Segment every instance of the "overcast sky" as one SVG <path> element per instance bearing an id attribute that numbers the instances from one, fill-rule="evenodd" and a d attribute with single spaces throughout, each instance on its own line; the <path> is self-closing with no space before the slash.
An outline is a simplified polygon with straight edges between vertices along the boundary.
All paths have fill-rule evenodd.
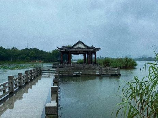
<path id="1" fill-rule="evenodd" d="M 62 46 L 63 45 L 72 45 L 79 40 L 90 46 L 100 47 L 102 49 L 98 52 L 97 56 L 120 57 L 129 56 L 136 57 L 144 55 L 149 56 L 154 56 L 154 50 L 158 51 L 157 50 L 158 44 L 158 0 L 0 0 L 0 46 L 7 48 L 16 47 L 19 49 L 23 49 L 27 47 L 27 43 L 29 48 L 38 48 L 46 51 L 50 51 Z"/>

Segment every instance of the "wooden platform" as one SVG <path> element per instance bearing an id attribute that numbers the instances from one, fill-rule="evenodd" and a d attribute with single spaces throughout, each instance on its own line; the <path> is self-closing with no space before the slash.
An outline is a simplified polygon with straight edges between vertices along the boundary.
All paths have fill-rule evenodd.
<path id="1" fill-rule="evenodd" d="M 60 66 L 56 68 L 56 75 L 59 76 L 80 76 L 85 75 L 100 76 L 121 76 L 120 72 L 120 68 L 103 67 L 97 65 L 87 64 L 76 64 L 74 65 L 65 65 L 61 66 L 60 64 Z"/>

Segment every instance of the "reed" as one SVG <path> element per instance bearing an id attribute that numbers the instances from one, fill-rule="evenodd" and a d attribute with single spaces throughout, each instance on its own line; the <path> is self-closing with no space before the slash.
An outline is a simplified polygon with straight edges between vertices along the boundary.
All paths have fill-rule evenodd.
<path id="1" fill-rule="evenodd" d="M 122 69 L 132 69 L 136 67 L 137 65 L 136 61 L 131 58 L 126 58 L 128 57 L 124 58 L 105 58 L 97 59 L 97 63 L 102 66 L 113 67 L 115 68 L 118 67 Z"/>
<path id="2" fill-rule="evenodd" d="M 124 116 L 126 118 L 158 118 L 158 64 L 156 60 L 154 63 L 150 63 L 148 76 L 141 78 L 143 79 L 138 79 L 138 77 L 134 77 L 134 80 L 131 82 L 126 83 L 126 84 L 122 89 L 120 88 L 122 92 L 122 97 L 121 95 L 122 102 L 118 104 L 119 108 L 116 113 L 116 117 L 117 116 L 120 114 Z M 156 55 L 157 60 L 158 59 L 158 55 Z"/>

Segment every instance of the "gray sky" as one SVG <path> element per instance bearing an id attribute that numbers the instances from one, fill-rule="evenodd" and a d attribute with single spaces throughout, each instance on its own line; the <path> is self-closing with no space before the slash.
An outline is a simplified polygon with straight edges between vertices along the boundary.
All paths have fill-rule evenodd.
<path id="1" fill-rule="evenodd" d="M 72 45 L 79 40 L 90 46 L 100 47 L 102 49 L 98 52 L 98 56 L 119 57 L 130 56 L 135 57 L 144 55 L 149 56 L 154 56 L 154 50 L 158 51 L 157 50 L 158 44 L 158 0 L 0 0 L 0 45 L 6 48 L 17 47 L 18 49 L 22 49 L 27 47 L 27 41 L 29 48 L 38 48 L 47 51 L 53 50 L 57 47 L 61 47 L 63 45 Z"/>

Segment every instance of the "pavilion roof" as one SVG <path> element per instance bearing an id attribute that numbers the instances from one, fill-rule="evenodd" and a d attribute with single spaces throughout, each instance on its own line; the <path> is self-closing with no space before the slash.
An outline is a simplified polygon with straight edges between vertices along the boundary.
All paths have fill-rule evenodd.
<path id="1" fill-rule="evenodd" d="M 89 46 L 85 44 L 81 41 L 79 41 L 72 46 L 62 46 L 61 48 L 57 48 L 61 51 L 99 51 L 100 49 L 101 48 L 96 48 L 92 45 L 93 46 Z"/>

